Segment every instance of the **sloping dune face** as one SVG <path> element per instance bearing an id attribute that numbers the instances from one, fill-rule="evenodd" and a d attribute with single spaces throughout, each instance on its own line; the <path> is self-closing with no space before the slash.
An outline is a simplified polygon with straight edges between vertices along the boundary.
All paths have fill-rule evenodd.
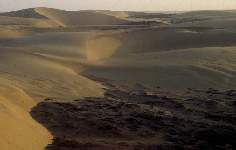
<path id="1" fill-rule="evenodd" d="M 233 9 L 232 11 L 230 10 L 221 11 L 213 10 L 207 10 L 203 11 L 194 11 L 182 13 L 177 15 L 177 17 L 182 17 L 182 18 L 186 17 L 197 18 L 201 18 L 201 17 L 205 18 L 226 17 L 235 17 L 236 13 Z"/>
<path id="2" fill-rule="evenodd" d="M 234 29 L 236 22 L 235 18 L 236 16 L 236 11 L 234 10 L 229 10 L 227 11 L 197 11 L 182 13 L 175 16 L 172 21 L 177 23 L 178 24 L 173 24 L 173 26 L 184 27 L 210 27 L 228 30 L 234 30 Z"/>
<path id="3" fill-rule="evenodd" d="M 102 60 L 107 59 L 113 56 L 114 55 L 121 44 L 121 41 L 118 39 L 112 37 L 101 36 L 88 40 L 86 43 L 86 48 L 87 58 L 89 62 L 91 62 L 95 63 Z"/>
<path id="4" fill-rule="evenodd" d="M 235 77 L 235 61 L 236 57 L 234 49 L 235 38 L 234 32 L 229 32 L 226 30 L 217 30 L 213 29 L 201 31 L 200 29 L 198 33 L 186 32 L 183 30 L 194 30 L 194 28 L 149 28 L 151 29 L 138 30 L 116 33 L 112 35 L 104 35 L 103 40 L 107 37 L 112 37 L 115 39 L 119 39 L 120 44 L 119 45 L 110 57 L 106 57 L 106 59 L 101 60 L 83 72 L 89 74 L 120 81 L 139 83 L 149 86 L 158 86 L 169 89 L 180 90 L 188 88 L 196 88 L 205 89 L 203 88 L 235 89 L 236 82 Z M 109 43 L 108 41 L 104 43 Z"/>
<path id="5" fill-rule="evenodd" d="M 110 59 L 102 64 L 104 65 L 93 67 L 85 72 L 93 75 L 94 74 L 100 77 L 107 78 L 115 80 L 123 81 L 127 81 L 137 83 L 141 83 L 148 86 L 159 86 L 164 88 L 178 90 L 182 90 L 188 88 L 198 88 L 202 89 L 212 87 L 210 88 L 229 89 L 235 89 L 235 82 L 236 84 L 235 75 L 235 52 L 233 51 L 234 47 L 220 48 L 218 47 L 212 48 L 207 47 L 203 49 L 190 49 L 180 50 L 177 52 L 172 51 L 168 52 L 157 52 L 149 54 L 131 54 Z"/>
<path id="6" fill-rule="evenodd" d="M 53 9 L 45 8 L 36 8 L 35 11 L 42 15 L 47 17 L 64 27 L 70 26 L 93 25 L 91 26 L 100 25 L 114 25 L 123 24 L 127 23 L 127 21 L 113 16 L 102 13 L 97 12 L 93 11 L 87 11 L 71 12 Z"/>
<path id="7" fill-rule="evenodd" d="M 1 132 L 0 133 L 0 149 L 5 150 L 41 150 L 50 142 L 51 136 L 49 132 L 36 122 L 36 121 L 32 119 L 28 112 L 36 103 L 32 98 L 27 95 L 24 91 L 17 87 L 10 81 L 4 79 L 0 79 L 0 94 L 1 92 L 0 101 L 0 118 L 1 122 L 0 127 Z"/>
<path id="8" fill-rule="evenodd" d="M 102 86 L 80 75 L 67 65 L 63 65 L 63 62 L 57 61 L 53 59 L 46 58 L 38 52 L 37 54 L 26 52 L 22 50 L 9 49 L 5 50 L 1 47 L 0 82 L 0 119 L 1 123 L 0 128 L 0 150 L 43 150 L 46 145 L 50 144 L 52 137 L 48 131 L 31 118 L 29 113 L 32 107 L 33 107 L 39 102 L 47 98 L 56 98 L 64 100 L 75 99 L 79 97 L 96 96 L 102 96 L 103 94 Z"/>
<path id="9" fill-rule="evenodd" d="M 40 51 L 34 52 L 33 50 L 25 51 L 18 49 L 9 49 L 5 50 L 2 50 L 2 55 L 0 68 L 4 78 L 11 80 L 17 83 L 20 88 L 21 88 L 35 100 L 37 101 L 41 101 L 46 98 L 54 97 L 58 97 L 60 99 L 74 99 L 78 97 L 84 97 L 93 95 L 96 96 L 101 96 L 103 93 L 102 86 L 86 78 L 79 75 L 75 69 L 71 66 L 73 60 L 74 59 L 70 60 L 70 56 L 66 56 L 64 60 L 61 60 L 59 56 L 57 58 L 55 53 L 50 55 L 56 57 L 48 57 L 48 55 L 43 55 L 45 51 Z M 5 69 L 8 72 L 4 72 Z"/>
<path id="10" fill-rule="evenodd" d="M 120 11 L 110 11 L 106 10 L 108 11 L 105 10 L 103 11 L 97 11 L 97 12 L 106 14 L 107 15 L 113 16 L 121 19 L 127 19 L 129 17 L 129 13 L 128 12 Z"/>
<path id="11" fill-rule="evenodd" d="M 2 30 L 2 32 L 9 36 L 1 36 L 0 40 L 0 123 L 0 150 L 43 150 L 47 145 L 51 143 L 52 138 L 51 134 L 34 120 L 31 117 L 29 113 L 32 107 L 33 107 L 39 102 L 47 98 L 55 98 L 63 100 L 67 100 L 76 99 L 80 97 L 84 97 L 93 96 L 98 97 L 103 95 L 103 86 L 77 73 L 81 70 L 78 59 L 80 58 L 86 59 L 84 51 L 81 47 L 82 44 L 86 38 L 86 34 L 82 33 L 81 34 L 73 33 L 37 34 L 19 34 L 16 36 L 14 32 L 9 29 Z M 66 46 L 62 47 L 58 44 L 61 39 L 62 43 Z M 76 62 L 77 68 L 73 67 Z M 20 32 L 17 28 L 15 32 Z M 8 32 L 13 32 L 11 36 Z M 6 47 L 3 46 L 7 43 Z"/>
<path id="12" fill-rule="evenodd" d="M 2 16 L 14 17 L 25 18 L 30 18 L 43 19 L 47 19 L 46 17 L 37 13 L 34 9 L 35 8 L 28 8 L 30 9 L 26 9 L 15 11 L 3 13 L 0 14 Z"/>
<path id="13" fill-rule="evenodd" d="M 13 26 L 32 27 L 41 28 L 47 28 L 58 27 L 59 25 L 52 21 L 48 19 L 43 19 L 27 18 L 14 17 L 4 16 L 0 16 L 0 25 L 8 26 L 12 25 Z"/>
<path id="14" fill-rule="evenodd" d="M 16 26 L 30 27 L 43 28 L 47 28 L 58 27 L 59 25 L 55 22 L 42 15 L 41 15 L 32 8 L 33 9 L 26 9 L 13 12 L 1 13 L 0 14 L 0 25 L 11 26 L 11 25 Z"/>
<path id="15" fill-rule="evenodd" d="M 5 28 L 1 28 L 0 31 L 0 39 L 3 38 L 12 38 L 20 37 L 25 34 L 23 33 L 25 32 L 21 32 L 16 30 L 15 31 L 11 29 Z"/>

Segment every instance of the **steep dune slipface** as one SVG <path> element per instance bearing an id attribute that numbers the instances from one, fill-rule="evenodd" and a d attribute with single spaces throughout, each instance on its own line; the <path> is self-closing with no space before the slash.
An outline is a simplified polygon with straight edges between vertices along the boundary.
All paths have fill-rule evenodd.
<path id="1" fill-rule="evenodd" d="M 93 11 L 84 11 L 72 12 L 59 10 L 47 8 L 35 8 L 35 11 L 44 16 L 45 16 L 55 22 L 64 27 L 74 26 L 85 25 L 89 25 L 93 26 L 98 25 L 114 25 L 123 24 L 127 23 L 127 21 L 116 17 Z"/>
<path id="2" fill-rule="evenodd" d="M 106 36 L 105 37 L 101 36 L 102 37 L 97 37 L 93 39 L 88 40 L 86 43 L 86 48 L 87 58 L 89 62 L 95 62 L 99 61 L 112 57 L 112 55 L 114 55 L 116 51 L 121 44 L 121 41 L 115 38 Z"/>
<path id="3" fill-rule="evenodd" d="M 14 85 L 10 80 L 0 79 L 0 117 L 0 147 L 1 150 L 42 150 L 49 143 L 52 138 L 51 134 L 44 128 L 31 118 L 30 114 L 28 113 L 33 106 L 37 103 L 22 90 Z"/>

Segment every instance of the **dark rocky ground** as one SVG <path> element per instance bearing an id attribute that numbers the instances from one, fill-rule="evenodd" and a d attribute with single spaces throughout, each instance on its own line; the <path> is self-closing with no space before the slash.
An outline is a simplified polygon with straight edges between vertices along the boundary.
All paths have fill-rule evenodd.
<path id="1" fill-rule="evenodd" d="M 219 150 L 231 150 L 236 149 L 236 91 L 232 90 L 223 91 L 212 89 L 202 91 L 200 90 L 189 89 L 182 93 L 164 91 L 158 88 L 154 89 L 148 89 L 140 85 L 130 86 L 124 86 L 112 84 L 107 84 L 108 88 L 105 94 L 104 98 L 98 98 L 90 97 L 69 102 L 60 102 L 53 99 L 49 99 L 37 105 L 32 111 L 32 116 L 50 130 L 55 138 L 52 144 L 48 146 L 47 150 L 142 150 Z"/>

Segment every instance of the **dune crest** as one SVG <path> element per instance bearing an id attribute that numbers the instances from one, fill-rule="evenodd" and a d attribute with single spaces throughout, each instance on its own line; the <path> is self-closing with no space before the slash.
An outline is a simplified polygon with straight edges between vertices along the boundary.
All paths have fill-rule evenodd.
<path id="1" fill-rule="evenodd" d="M 44 8 L 35 8 L 34 10 L 39 14 L 47 17 L 48 18 L 61 26 L 66 27 L 66 25 L 61 21 L 60 20 L 60 16 L 58 16 L 56 12 L 50 9 Z"/>

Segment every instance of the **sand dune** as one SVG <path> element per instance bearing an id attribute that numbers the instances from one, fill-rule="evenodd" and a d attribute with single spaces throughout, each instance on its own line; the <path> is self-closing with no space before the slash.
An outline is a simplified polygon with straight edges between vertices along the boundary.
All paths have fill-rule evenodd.
<path id="1" fill-rule="evenodd" d="M 107 15 L 113 16 L 121 19 L 127 19 L 129 17 L 129 13 L 124 11 L 112 11 L 106 10 L 108 11 L 104 10 L 99 10 L 101 11 L 97 11 L 97 12 L 106 14 Z"/>
<path id="2" fill-rule="evenodd" d="M 177 25 L 174 26 L 181 27 L 189 27 L 193 26 L 198 27 L 207 27 L 218 28 L 218 30 L 224 30 L 235 31 L 236 20 L 235 17 L 231 17 L 227 18 L 228 17 L 224 18 L 218 18 L 210 20 L 206 20 L 198 22 L 190 23 L 181 23 Z"/>
<path id="3" fill-rule="evenodd" d="M 51 142 L 52 137 L 48 131 L 31 118 L 29 112 L 31 108 L 37 104 L 38 102 L 50 97 L 57 97 L 64 100 L 67 99 L 93 95 L 98 96 L 103 94 L 102 86 L 86 78 L 79 75 L 68 66 L 63 65 L 61 62 L 49 60 L 39 55 L 29 53 L 19 49 L 9 49 L 1 48 L 1 52 L 0 56 L 1 60 L 0 69 L 1 77 L 0 100 L 1 98 L 0 107 L 1 124 L 0 127 L 0 149 L 5 150 L 42 150 L 45 146 Z"/>
<path id="4" fill-rule="evenodd" d="M 22 150 L 31 149 L 38 150 L 42 150 L 45 146 L 45 145 L 49 143 L 52 137 L 49 132 L 45 129 L 34 120 L 31 117 L 28 112 L 36 103 L 32 98 L 28 96 L 25 92 L 13 84 L 10 80 L 0 79 L 1 83 L 0 94 L 1 92 L 0 101 L 0 116 L 1 120 L 0 131 L 1 129 L 0 136 L 0 148 L 3 150 L 15 150 L 17 149 Z"/>
<path id="5" fill-rule="evenodd" d="M 105 13 L 100 13 L 91 11 L 87 11 L 71 12 L 53 9 L 45 8 L 36 8 L 35 11 L 44 16 L 56 22 L 60 25 L 64 27 L 69 26 L 88 25 L 93 25 L 91 26 L 98 25 L 108 25 L 123 24 L 127 23 L 127 21 L 122 19 L 117 18 L 113 16 L 104 14 Z"/>
<path id="6" fill-rule="evenodd" d="M 236 15 L 236 11 L 234 10 L 222 10 L 224 11 L 218 10 L 205 10 L 201 11 L 194 11 L 186 12 L 178 14 L 177 13 L 177 17 L 193 17 L 191 18 L 202 17 L 209 18 L 209 17 L 213 18 L 224 17 L 235 17 Z"/>
<path id="7" fill-rule="evenodd" d="M 28 8 L 30 9 L 25 9 L 21 10 L 8 12 L 2 13 L 0 13 L 0 16 L 6 16 L 13 17 L 28 18 L 44 19 L 47 19 L 45 16 L 41 15 L 34 10 L 34 8 Z"/>
<path id="8" fill-rule="evenodd" d="M 173 31 L 177 33 L 169 32 L 167 28 L 165 31 L 158 29 L 151 29 L 149 30 L 137 31 L 125 33 L 121 33 L 124 40 L 121 40 L 121 44 L 116 49 L 110 57 L 102 60 L 84 71 L 84 74 L 94 75 L 105 78 L 127 82 L 129 81 L 141 83 L 148 86 L 160 86 L 164 88 L 177 90 L 184 89 L 188 87 L 195 88 L 217 87 L 219 88 L 234 89 L 236 84 L 235 75 L 235 63 L 234 59 L 236 58 L 234 50 L 235 47 L 226 47 L 222 48 L 218 47 L 204 47 L 204 44 L 210 45 L 227 44 L 217 40 L 209 33 L 201 33 L 201 35 L 195 35 L 191 33 L 180 33 Z M 185 44 L 180 43 L 189 40 L 193 37 L 192 44 L 190 41 Z M 171 34 L 168 39 L 165 34 L 159 34 L 163 32 Z M 231 39 L 234 33 L 230 33 L 228 38 Z M 205 41 L 202 37 L 207 38 L 207 36 L 212 37 Z M 120 34 L 114 34 L 114 37 L 119 38 Z M 218 39 L 225 39 L 222 35 Z M 149 36 L 153 38 L 144 39 Z M 175 36 L 177 36 L 175 41 L 173 41 Z M 193 48 L 195 47 L 203 47 L 201 48 Z M 217 35 L 217 32 L 213 33 Z"/>
<path id="9" fill-rule="evenodd" d="M 233 32 L 229 32 L 222 30 L 209 29 L 199 28 L 186 28 L 152 28 L 144 30 L 140 30 L 122 33 L 121 35 L 116 35 L 121 37 L 123 44 L 119 48 L 119 53 L 124 52 L 124 53 L 131 52 L 152 52 L 159 51 L 174 50 L 190 48 L 213 47 L 220 46 L 218 47 L 225 46 L 230 46 L 235 45 L 235 35 Z M 193 32 L 184 32 L 187 30 L 191 31 Z M 194 34 L 197 32 L 199 34 Z"/>
<path id="10" fill-rule="evenodd" d="M 27 51 L 47 59 L 60 62 L 70 69 L 61 67 L 61 72 L 82 72 L 85 74 L 94 74 L 101 77 L 124 81 L 140 82 L 143 84 L 154 86 L 161 86 L 166 88 L 183 89 L 190 87 L 197 87 L 199 88 L 216 86 L 220 88 L 234 88 L 234 78 L 235 62 L 232 60 L 235 58 L 234 47 L 221 48 L 216 46 L 232 46 L 235 42 L 234 33 L 205 28 L 158 28 L 140 29 L 119 31 L 99 32 L 70 32 L 46 33 L 38 35 L 34 35 L 16 39 L 11 42 L 11 46 L 16 47 L 22 46 L 29 47 Z M 183 30 L 190 30 L 197 31 L 197 33 L 187 32 Z M 214 59 L 221 60 L 216 65 Z M 43 64 L 40 59 L 38 64 Z M 184 79 L 186 84 L 181 84 Z M 51 64 L 47 62 L 45 66 Z M 59 68 L 53 65 L 53 68 Z M 225 52 L 225 56 L 221 54 Z M 52 70 L 50 68 L 46 70 Z"/>
<path id="11" fill-rule="evenodd" d="M 52 27 L 57 27 L 58 25 L 54 22 L 50 20 L 46 19 L 42 19 L 28 18 L 11 17 L 5 16 L 0 16 L 0 25 L 5 25 L 9 26 L 11 25 L 16 26 L 31 27 L 45 28 Z"/>
<path id="12" fill-rule="evenodd" d="M 225 89 L 235 89 L 236 81 L 236 56 L 235 49 L 236 43 L 234 12 L 219 12 L 209 12 L 195 12 L 164 16 L 154 13 L 152 17 L 159 17 L 172 24 L 158 25 L 148 25 L 144 22 L 140 22 L 142 26 L 132 25 L 127 19 L 129 12 L 95 11 L 82 11 L 72 12 L 46 8 L 37 8 L 0 14 L 0 121 L 4 123 L 0 124 L 0 150 L 41 150 L 51 142 L 51 134 L 30 117 L 29 112 L 37 103 L 50 98 L 62 101 L 72 100 L 84 97 L 99 97 L 104 95 L 104 86 L 88 78 L 89 75 L 113 80 L 117 82 L 129 82 L 146 85 L 152 87 L 160 86 L 167 89 L 182 90 L 188 88 L 204 88 L 215 87 Z M 184 18 L 201 18 L 190 22 L 182 20 Z M 174 23 L 174 19 L 180 19 L 181 22 Z M 123 24 L 130 24 L 125 29 Z M 209 20 L 203 20 L 209 17 L 214 18 Z M 145 13 L 144 20 L 148 17 Z M 143 13 L 138 15 L 142 18 Z"/>
<path id="13" fill-rule="evenodd" d="M 121 45 L 121 42 L 117 39 L 110 37 L 97 37 L 99 38 L 88 40 L 86 47 L 87 57 L 87 58 L 89 62 L 95 62 L 109 58 L 116 53 L 117 48 Z M 105 47 L 103 46 L 106 45 Z"/>
<path id="14" fill-rule="evenodd" d="M 73 68 L 69 62 L 65 62 L 57 59 L 52 59 L 46 58 L 41 55 L 33 53 L 19 49 L 18 50 L 10 49 L 2 50 L 1 61 L 5 63 L 0 63 L 0 70 L 6 79 L 15 81 L 23 89 L 36 100 L 43 100 L 44 98 L 53 97 L 64 96 L 61 98 L 72 97 L 89 96 L 93 90 L 93 94 L 99 96 L 102 92 L 102 86 L 86 78 L 79 75 Z M 32 90 L 33 87 L 36 90 Z M 7 70 L 6 72 L 3 70 Z"/>
<path id="15" fill-rule="evenodd" d="M 23 32 L 11 29 L 7 28 L 1 28 L 0 31 L 0 39 L 3 38 L 12 38 L 21 37 L 27 33 Z"/>

